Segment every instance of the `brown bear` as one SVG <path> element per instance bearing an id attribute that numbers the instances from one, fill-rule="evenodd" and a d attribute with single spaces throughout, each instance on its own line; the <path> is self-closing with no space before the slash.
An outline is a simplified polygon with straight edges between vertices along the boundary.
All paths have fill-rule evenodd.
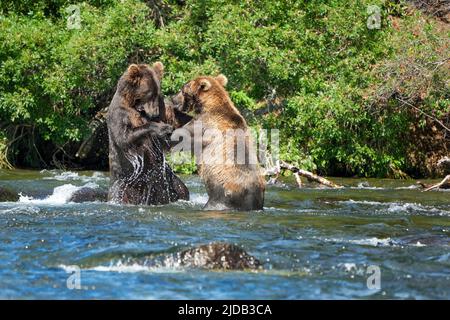
<path id="1" fill-rule="evenodd" d="M 211 210 L 224 210 L 228 209 L 243 210 L 259 210 L 263 208 L 265 185 L 265 180 L 262 174 L 261 169 L 257 161 L 256 152 L 250 136 L 250 131 L 245 120 L 233 104 L 227 92 L 224 87 L 228 79 L 222 75 L 216 77 L 202 76 L 187 83 L 178 94 L 178 98 L 181 102 L 179 108 L 183 112 L 193 111 L 195 115 L 193 120 L 183 127 L 189 132 L 189 136 L 193 138 L 193 148 L 196 158 L 200 175 L 204 181 L 209 198 L 205 208 Z M 233 151 L 237 151 L 236 158 Z M 171 138 L 175 140 L 175 135 Z"/>
<path id="2" fill-rule="evenodd" d="M 151 67 L 145 64 L 132 64 L 121 77 L 118 83 L 116 92 L 108 109 L 107 122 L 109 142 L 110 186 L 108 197 L 109 201 L 116 203 L 137 204 L 164 204 L 181 199 L 189 199 L 188 189 L 184 184 L 173 172 L 166 162 L 163 151 L 169 144 L 168 138 L 173 130 L 173 126 L 164 122 L 164 121 L 180 126 L 191 119 L 178 119 L 174 113 L 166 114 L 166 109 L 160 86 L 163 73 L 163 65 L 158 61 Z"/>

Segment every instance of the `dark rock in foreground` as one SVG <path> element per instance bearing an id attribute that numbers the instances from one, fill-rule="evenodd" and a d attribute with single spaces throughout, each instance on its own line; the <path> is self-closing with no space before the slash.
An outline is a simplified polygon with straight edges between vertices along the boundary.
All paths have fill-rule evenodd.
<path id="1" fill-rule="evenodd" d="M 259 269 L 261 265 L 260 261 L 246 252 L 241 248 L 234 244 L 222 243 L 209 243 L 211 244 L 204 245 L 183 251 L 177 254 L 177 256 L 180 266 L 210 269 L 243 270 L 244 269 Z"/>
<path id="2" fill-rule="evenodd" d="M 74 202 L 78 203 L 85 202 L 93 202 L 95 201 L 106 202 L 108 193 L 107 191 L 95 189 L 87 187 L 83 187 L 73 193 L 69 200 L 69 202 Z"/>
<path id="3" fill-rule="evenodd" d="M 197 269 L 219 271 L 244 270 L 261 270 L 263 267 L 259 260 L 249 254 L 237 245 L 226 243 L 211 243 L 206 245 L 202 245 L 182 251 L 169 253 L 155 252 L 147 253 L 143 252 L 133 253 L 126 253 L 122 252 L 114 253 L 101 253 L 87 258 L 77 263 L 85 268 L 91 268 L 97 266 L 116 266 L 121 267 L 134 266 L 140 266 L 150 268 L 176 269 Z"/>
<path id="4" fill-rule="evenodd" d="M 15 192 L 9 189 L 2 187 L 0 187 L 0 202 L 15 202 L 19 200 L 19 195 Z"/>

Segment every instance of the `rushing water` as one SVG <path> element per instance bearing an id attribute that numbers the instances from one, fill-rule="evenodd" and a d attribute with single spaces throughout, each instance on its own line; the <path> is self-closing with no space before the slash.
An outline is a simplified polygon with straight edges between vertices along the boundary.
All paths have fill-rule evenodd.
<path id="1" fill-rule="evenodd" d="M 414 181 L 335 179 L 348 187 L 340 190 L 324 189 L 311 184 L 300 190 L 289 180 L 282 186 L 269 186 L 266 195 L 265 210 L 256 212 L 206 212 L 200 209 L 208 198 L 198 177 L 182 177 L 191 191 L 191 199 L 164 206 L 122 206 L 96 202 L 77 204 L 68 202 L 70 195 L 81 186 L 107 189 L 109 181 L 108 176 L 100 172 L 22 171 L 0 171 L 0 185 L 22 192 L 20 201 L 0 203 L 0 298 L 41 299 L 119 298 L 126 299 L 328 299 L 355 298 L 385 299 L 394 298 L 407 299 L 450 298 L 450 191 L 420 192 Z M 263 262 L 264 268 L 258 271 L 212 271 L 182 268 L 164 257 L 188 248 L 215 241 L 236 243 Z M 380 289 L 367 285 L 369 266 L 379 266 L 381 278 Z M 78 266 L 81 289 L 69 289 L 66 283 L 74 284 L 78 273 L 74 266 Z M 149 265 L 140 257 L 156 257 L 160 263 Z"/>

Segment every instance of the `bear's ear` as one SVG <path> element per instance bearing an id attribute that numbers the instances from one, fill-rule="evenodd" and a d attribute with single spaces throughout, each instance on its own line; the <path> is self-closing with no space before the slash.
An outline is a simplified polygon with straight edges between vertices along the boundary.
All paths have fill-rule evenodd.
<path id="1" fill-rule="evenodd" d="M 209 80 L 205 79 L 201 79 L 200 82 L 200 90 L 206 91 L 210 89 L 211 87 L 211 82 Z"/>
<path id="2" fill-rule="evenodd" d="M 225 75 L 221 74 L 220 74 L 214 79 L 217 81 L 224 87 L 227 85 L 228 81 L 227 77 Z"/>
<path id="3" fill-rule="evenodd" d="M 159 62 L 155 62 L 152 67 L 157 75 L 159 79 L 160 80 L 161 80 L 164 72 L 164 66 L 161 62 L 157 61 Z"/>
<path id="4" fill-rule="evenodd" d="M 133 82 L 137 81 L 140 76 L 141 76 L 141 72 L 138 65 L 134 64 L 132 64 L 128 67 L 127 71 L 127 75 L 130 81 Z"/>

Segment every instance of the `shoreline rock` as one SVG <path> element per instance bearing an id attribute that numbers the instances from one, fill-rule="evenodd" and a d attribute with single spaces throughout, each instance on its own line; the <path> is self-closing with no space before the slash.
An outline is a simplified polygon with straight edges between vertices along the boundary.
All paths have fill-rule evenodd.
<path id="1" fill-rule="evenodd" d="M 4 187 L 0 187 L 0 202 L 15 202 L 19 200 L 19 194 L 14 191 Z"/>

